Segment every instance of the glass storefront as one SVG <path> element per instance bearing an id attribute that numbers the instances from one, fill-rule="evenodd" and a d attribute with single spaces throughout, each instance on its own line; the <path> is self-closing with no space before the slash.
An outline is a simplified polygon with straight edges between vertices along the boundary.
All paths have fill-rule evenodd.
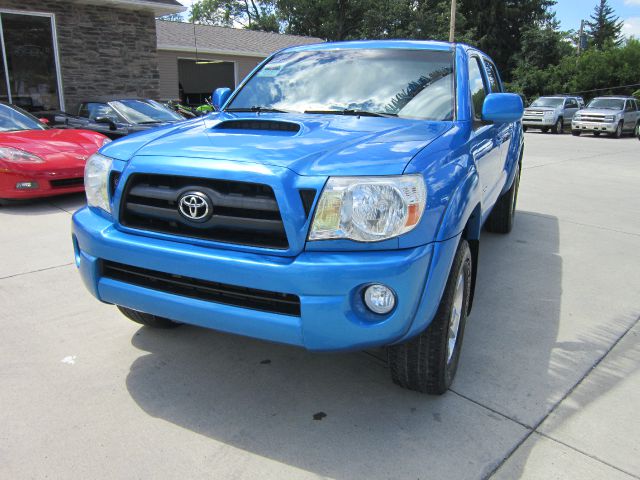
<path id="1" fill-rule="evenodd" d="M 28 111 L 34 112 L 61 109 L 59 66 L 57 62 L 54 23 L 53 17 L 48 15 L 8 13 L 0 11 L 0 26 L 2 53 L 2 63 L 0 67 L 0 100 L 17 105 Z"/>

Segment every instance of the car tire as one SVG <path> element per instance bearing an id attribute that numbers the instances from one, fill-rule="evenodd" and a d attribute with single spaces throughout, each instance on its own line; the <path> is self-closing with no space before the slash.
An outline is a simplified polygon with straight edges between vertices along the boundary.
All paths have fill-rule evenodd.
<path id="1" fill-rule="evenodd" d="M 547 133 L 549 131 L 549 127 L 542 127 L 541 129 L 542 133 Z"/>
<path id="2" fill-rule="evenodd" d="M 598 132 L 594 131 L 593 134 L 593 136 L 598 137 L 600 136 L 601 132 Z"/>
<path id="3" fill-rule="evenodd" d="M 582 132 L 579 130 L 572 130 L 571 132 L 573 136 L 580 136 Z"/>
<path id="4" fill-rule="evenodd" d="M 520 165 L 518 163 L 512 185 L 509 190 L 502 195 L 497 201 L 485 224 L 486 230 L 493 233 L 498 233 L 505 234 L 510 233 L 513 227 L 520 179 Z"/>
<path id="5" fill-rule="evenodd" d="M 470 296 L 472 272 L 472 258 L 469 244 L 465 239 L 461 239 L 457 249 L 444 292 L 434 319 L 422 333 L 406 342 L 388 347 L 387 352 L 392 381 L 403 388 L 430 394 L 443 394 L 450 387 L 457 370 L 467 316 Z"/>
<path id="6" fill-rule="evenodd" d="M 638 122 L 635 127 L 634 130 L 634 136 L 638 137 L 640 140 L 640 122 Z"/>
<path id="7" fill-rule="evenodd" d="M 137 323 L 154 328 L 165 329 L 172 329 L 180 326 L 181 324 L 168 319 L 150 314 L 137 311 L 118 305 L 117 307 L 121 313 L 131 320 Z"/>
<path id="8" fill-rule="evenodd" d="M 614 138 L 621 138 L 623 133 L 623 130 L 624 126 L 622 121 L 621 120 L 618 124 L 616 129 L 616 131 L 609 135 Z"/>
<path id="9" fill-rule="evenodd" d="M 555 124 L 552 128 L 552 133 L 557 134 L 562 134 L 564 130 L 563 118 L 561 117 L 560 116 Z"/>

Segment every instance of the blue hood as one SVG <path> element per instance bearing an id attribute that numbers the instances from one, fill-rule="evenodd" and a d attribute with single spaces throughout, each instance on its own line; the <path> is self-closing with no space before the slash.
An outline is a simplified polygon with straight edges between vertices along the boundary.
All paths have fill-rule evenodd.
<path id="1" fill-rule="evenodd" d="M 301 175 L 373 175 L 400 174 L 417 153 L 452 127 L 452 122 L 432 122 L 394 118 L 301 114 L 230 114 L 225 112 L 131 136 L 110 144 L 101 151 L 105 155 L 122 160 L 129 160 L 137 156 L 200 158 L 264 164 L 287 168 Z M 262 129 L 246 128 L 244 121 L 261 122 Z"/>

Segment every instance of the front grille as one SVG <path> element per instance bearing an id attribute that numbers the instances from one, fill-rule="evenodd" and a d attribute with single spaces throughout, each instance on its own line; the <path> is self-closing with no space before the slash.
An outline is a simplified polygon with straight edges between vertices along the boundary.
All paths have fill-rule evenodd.
<path id="1" fill-rule="evenodd" d="M 600 123 L 604 122 L 604 116 L 598 115 L 588 115 L 582 114 L 576 121 L 592 122 L 596 123 Z"/>
<path id="2" fill-rule="evenodd" d="M 78 177 L 76 178 L 71 178 L 55 180 L 50 180 L 49 182 L 52 188 L 62 188 L 79 187 L 84 185 L 84 177 Z"/>
<path id="3" fill-rule="evenodd" d="M 524 116 L 541 117 L 544 115 L 544 111 L 538 110 L 525 110 L 524 115 Z"/>
<path id="4" fill-rule="evenodd" d="M 102 273 L 103 277 L 138 286 L 175 295 L 244 308 L 300 317 L 300 301 L 298 296 L 290 294 L 248 288 L 197 279 L 178 275 L 174 275 L 104 260 L 102 264 Z"/>
<path id="5" fill-rule="evenodd" d="M 236 244 L 278 249 L 288 249 L 288 243 L 278 205 L 272 188 L 267 185 L 244 182 L 188 177 L 147 174 L 134 174 L 129 178 L 123 193 L 120 212 L 120 223 L 126 227 L 187 237 Z M 206 195 L 211 203 L 213 213 L 204 221 L 197 222 L 188 219 L 179 212 L 179 199 L 188 192 L 197 192 Z"/>

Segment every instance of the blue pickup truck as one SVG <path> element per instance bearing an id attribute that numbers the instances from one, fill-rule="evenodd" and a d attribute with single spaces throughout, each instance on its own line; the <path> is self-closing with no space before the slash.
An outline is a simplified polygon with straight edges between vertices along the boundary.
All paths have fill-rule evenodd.
<path id="1" fill-rule="evenodd" d="M 506 234 L 512 229 L 523 153 L 521 97 L 504 92 L 497 69 L 488 56 L 470 46 L 428 41 L 360 41 L 295 47 L 275 53 L 254 70 L 234 92 L 219 88 L 213 98 L 220 111 L 199 119 L 134 135 L 107 145 L 87 162 L 85 177 L 88 205 L 73 216 L 75 260 L 87 289 L 100 300 L 117 306 L 128 318 L 151 327 L 168 328 L 188 324 L 304 347 L 316 351 L 341 351 L 386 346 L 393 382 L 406 388 L 438 395 L 447 390 L 456 372 L 466 320 L 472 305 L 482 228 Z"/>

